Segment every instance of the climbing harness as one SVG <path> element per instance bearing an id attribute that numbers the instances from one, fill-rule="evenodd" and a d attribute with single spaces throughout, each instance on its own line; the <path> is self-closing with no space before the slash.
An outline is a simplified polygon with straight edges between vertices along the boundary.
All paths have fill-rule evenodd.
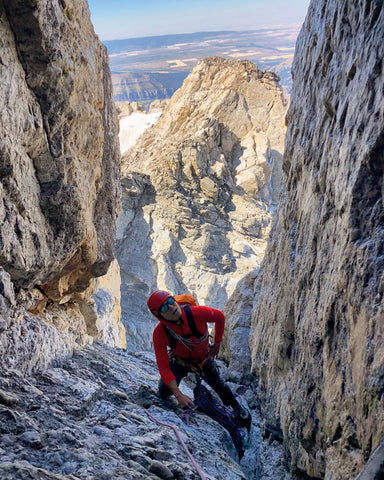
<path id="1" fill-rule="evenodd" d="M 149 412 L 146 408 L 145 411 L 146 412 L 150 419 L 159 424 L 167 427 L 172 429 L 174 432 L 177 438 L 183 447 L 191 461 L 201 479 L 202 480 L 206 480 L 206 478 L 204 474 L 194 458 L 190 452 L 187 446 L 183 440 L 180 434 L 176 427 L 170 424 L 163 422 L 159 420 L 151 414 Z"/>

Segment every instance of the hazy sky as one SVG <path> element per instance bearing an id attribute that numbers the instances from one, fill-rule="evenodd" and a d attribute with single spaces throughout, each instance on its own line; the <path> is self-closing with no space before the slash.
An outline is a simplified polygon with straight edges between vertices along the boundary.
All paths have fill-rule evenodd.
<path id="1" fill-rule="evenodd" d="M 106 40 L 177 33 L 190 33 L 204 31 L 257 29 L 264 26 L 283 25 L 303 22 L 310 0 L 88 0 L 92 19 L 95 29 L 101 40 Z"/>

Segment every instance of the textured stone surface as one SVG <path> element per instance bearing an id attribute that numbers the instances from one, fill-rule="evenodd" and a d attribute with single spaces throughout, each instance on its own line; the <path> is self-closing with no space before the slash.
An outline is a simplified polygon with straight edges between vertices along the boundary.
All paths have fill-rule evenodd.
<path id="1" fill-rule="evenodd" d="M 228 372 L 231 378 L 236 381 L 241 381 L 249 383 L 251 380 L 251 356 L 249 344 L 250 330 L 251 324 L 250 320 L 255 300 L 255 280 L 258 274 L 257 270 L 251 272 L 238 283 L 224 310 L 226 321 L 226 325 L 222 345 L 220 349 L 220 358 L 224 359 L 229 365 Z"/>
<path id="2" fill-rule="evenodd" d="M 111 264 L 107 274 L 97 279 L 97 290 L 93 296 L 96 306 L 96 318 L 94 322 L 90 322 L 95 326 L 96 333 L 96 337 L 108 345 L 122 348 L 126 348 L 126 334 L 125 329 L 121 321 L 121 304 L 120 306 L 121 295 L 120 288 L 121 284 L 120 269 L 116 259 Z"/>
<path id="3" fill-rule="evenodd" d="M 38 350 L 42 351 L 41 365 L 46 365 L 49 355 L 53 356 L 90 340 L 81 310 L 90 300 L 92 290 L 91 279 L 104 274 L 113 258 L 114 228 L 119 201 L 119 157 L 117 117 L 112 99 L 111 81 L 106 51 L 97 38 L 90 22 L 88 7 L 86 1 L 56 0 L 49 2 L 38 0 L 13 0 L 0 2 L 0 198 L 0 258 L 1 272 L 8 271 L 10 284 L 2 296 L 0 308 L 8 310 L 4 317 L 8 327 L 1 330 L 0 347 L 15 369 L 18 365 L 17 358 L 20 353 L 20 368 L 26 370 L 39 365 Z M 52 325 L 61 328 L 64 337 L 61 345 Z M 17 337 L 21 325 L 32 330 Z M 3 358 L 3 366 L 8 364 L 7 358 Z M 28 363 L 27 349 L 32 357 Z"/>
<path id="4" fill-rule="evenodd" d="M 124 155 L 122 163 L 123 177 L 122 182 L 123 210 L 119 218 L 116 253 L 121 268 L 122 284 L 122 319 L 132 340 L 127 347 L 133 349 L 149 348 L 154 323 L 143 310 L 147 296 L 156 288 L 164 288 L 176 293 L 191 292 L 200 303 L 223 309 L 239 279 L 260 263 L 266 243 L 274 206 L 277 200 L 280 183 L 284 134 L 284 118 L 286 106 L 277 76 L 270 72 L 263 72 L 250 62 L 208 58 L 199 63 L 185 81 L 183 86 L 172 98 L 168 107 L 155 126 L 142 135 L 136 146 Z"/>
<path id="5" fill-rule="evenodd" d="M 146 409 L 158 419 L 174 426 L 208 479 L 242 480 L 253 478 L 255 470 L 265 480 L 290 480 L 282 460 L 281 447 L 262 440 L 262 423 L 253 411 L 253 427 L 248 449 L 239 465 L 230 435 L 217 422 L 197 412 L 191 412 L 188 419 L 173 401 L 162 402 L 156 394 L 158 375 L 153 354 L 145 353 L 135 355 L 98 343 L 75 352 L 73 357 L 60 365 L 52 366 L 42 373 L 25 378 L 14 372 L 9 375 L 0 375 L 0 479 L 5 480 L 153 480 L 161 478 L 192 480 L 199 478 L 191 462 L 172 429 L 156 424 L 146 413 Z M 183 390 L 190 395 L 193 384 L 183 383 Z M 237 385 L 244 395 L 249 397 L 252 393 Z"/>
<path id="6" fill-rule="evenodd" d="M 16 1 L 3 3 L 1 21 L 3 44 L 2 53 L 1 128 L 2 218 L 1 234 L 2 240 L 1 263 L 19 286 L 50 283 L 52 294 L 76 288 L 92 274 L 105 273 L 112 258 L 113 239 L 109 227 L 114 221 L 117 199 L 118 153 L 117 138 L 113 135 L 116 119 L 111 96 L 111 88 L 106 51 L 97 40 L 89 20 L 89 13 L 85 2 L 38 2 Z"/>
<path id="7" fill-rule="evenodd" d="M 373 453 L 365 466 L 363 470 L 355 480 L 379 480 L 383 477 L 384 473 L 384 441 L 382 440 L 379 445 Z"/>
<path id="8" fill-rule="evenodd" d="M 384 232 L 383 206 L 384 194 L 384 103 L 383 99 L 384 9 L 382 1 L 322 1 L 312 2 L 298 42 L 293 70 L 294 84 L 287 120 L 288 124 L 284 169 L 286 173 L 285 194 L 278 209 L 278 216 L 262 269 L 258 305 L 254 313 L 251 334 L 253 369 L 258 375 L 263 411 L 269 421 L 281 429 L 293 464 L 310 475 L 331 480 L 342 480 L 355 477 L 382 437 L 384 429 L 384 329 L 383 272 Z"/>

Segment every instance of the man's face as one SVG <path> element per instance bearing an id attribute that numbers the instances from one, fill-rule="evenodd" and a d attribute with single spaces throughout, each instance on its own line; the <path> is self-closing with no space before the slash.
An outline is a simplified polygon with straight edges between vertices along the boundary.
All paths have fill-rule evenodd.
<path id="1" fill-rule="evenodd" d="M 168 321 L 177 323 L 176 322 L 181 318 L 181 309 L 177 302 L 172 298 L 174 297 L 170 297 L 160 308 L 159 313 L 160 313 L 162 318 Z M 162 311 L 165 310 L 167 311 Z"/>

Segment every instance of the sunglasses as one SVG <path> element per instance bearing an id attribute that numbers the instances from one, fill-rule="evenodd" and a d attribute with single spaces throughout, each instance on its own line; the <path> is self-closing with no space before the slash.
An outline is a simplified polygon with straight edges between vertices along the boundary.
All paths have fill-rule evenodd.
<path id="1" fill-rule="evenodd" d="M 168 311 L 169 307 L 169 305 L 174 305 L 175 303 L 175 299 L 172 297 L 171 297 L 160 307 L 159 312 L 162 313 L 166 313 Z"/>

